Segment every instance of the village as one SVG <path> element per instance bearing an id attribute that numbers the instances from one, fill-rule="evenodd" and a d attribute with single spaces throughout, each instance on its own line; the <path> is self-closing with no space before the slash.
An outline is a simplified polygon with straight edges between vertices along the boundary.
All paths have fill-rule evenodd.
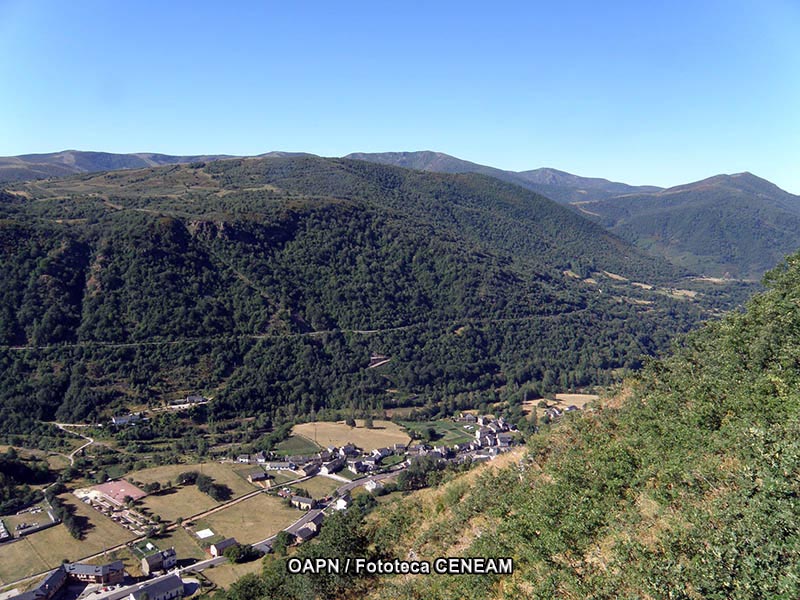
<path id="1" fill-rule="evenodd" d="M 474 463 L 489 461 L 514 446 L 516 429 L 502 418 L 464 413 L 450 420 L 467 441 L 449 444 L 416 440 L 372 448 L 361 448 L 350 442 L 322 447 L 317 453 L 278 456 L 261 452 L 224 459 L 215 467 L 208 465 L 205 470 L 219 477 L 224 467 L 233 468 L 251 487 L 252 492 L 237 486 L 237 497 L 197 514 L 166 515 L 169 521 L 160 520 L 152 511 L 164 504 L 160 497 L 171 490 L 144 491 L 154 485 L 123 478 L 75 490 L 73 494 L 81 503 L 129 532 L 135 538 L 123 544 L 140 562 L 135 576 L 125 572 L 120 561 L 101 562 L 96 559 L 90 565 L 79 561 L 64 564 L 46 574 L 37 585 L 21 593 L 10 591 L 0 595 L 1 600 L 49 600 L 69 588 L 71 598 L 168 600 L 195 593 L 198 587 L 192 575 L 227 562 L 226 549 L 236 546 L 250 547 L 258 553 L 270 553 L 278 531 L 287 532 L 294 545 L 306 543 L 317 535 L 330 511 L 347 510 L 352 501 L 352 494 L 360 488 L 368 493 L 380 494 L 385 484 L 394 480 L 416 459 L 424 457 L 437 462 Z M 301 511 L 300 517 L 283 516 L 285 525 L 264 539 L 239 542 L 233 534 L 226 536 L 214 517 L 240 506 L 240 514 L 253 501 L 266 502 L 283 502 L 287 508 L 261 504 L 258 510 Z M 158 527 L 161 532 L 186 532 L 204 551 L 205 555 L 183 556 L 175 546 L 165 546 L 154 534 Z M 129 419 L 114 418 L 118 425 L 125 425 L 145 417 L 131 414 Z"/>

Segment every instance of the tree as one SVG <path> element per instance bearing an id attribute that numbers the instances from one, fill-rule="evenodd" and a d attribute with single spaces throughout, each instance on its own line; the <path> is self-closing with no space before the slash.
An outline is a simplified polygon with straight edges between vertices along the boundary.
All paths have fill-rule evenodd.
<path id="1" fill-rule="evenodd" d="M 373 419 L 371 415 L 369 415 L 365 418 L 364 423 L 364 427 L 368 429 L 372 429 L 374 426 Z"/>
<path id="2" fill-rule="evenodd" d="M 273 543 L 272 548 L 276 555 L 281 556 L 285 556 L 288 548 L 295 542 L 295 536 L 287 531 L 283 530 L 277 534 Z"/>

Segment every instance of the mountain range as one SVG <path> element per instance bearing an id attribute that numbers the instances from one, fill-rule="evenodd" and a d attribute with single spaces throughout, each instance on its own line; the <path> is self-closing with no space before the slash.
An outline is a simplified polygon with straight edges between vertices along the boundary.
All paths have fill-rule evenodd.
<path id="1" fill-rule="evenodd" d="M 800 198 L 750 173 L 714 176 L 701 181 L 664 189 L 653 186 L 631 186 L 602 179 L 580 177 L 552 169 L 541 169 L 519 172 L 503 171 L 432 152 L 356 154 L 349 157 L 381 163 L 439 172 L 479 172 L 516 184 L 568 205 L 640 247 L 689 270 L 713 277 L 737 278 L 758 281 L 764 273 L 800 247 Z"/>
<path id="2" fill-rule="evenodd" d="M 2 427 L 24 429 L 27 419 L 77 421 L 197 390 L 216 397 L 211 409 L 219 416 L 264 414 L 277 423 L 355 402 L 361 406 L 390 405 L 412 398 L 434 405 L 446 394 L 491 393 L 530 381 L 549 389 L 608 383 L 623 369 L 639 367 L 643 356 L 665 348 L 674 334 L 730 305 L 744 289 L 688 279 L 685 271 L 640 250 L 568 208 L 528 190 L 483 175 L 428 173 L 348 159 L 273 156 L 104 172 L 7 186 L 0 202 L 0 405 Z M 372 351 L 395 357 L 380 373 L 365 369 Z"/>
<path id="3" fill-rule="evenodd" d="M 475 173 L 485 175 L 535 192 L 572 208 L 649 253 L 663 257 L 678 266 L 706 276 L 757 281 L 766 271 L 800 246 L 800 198 L 750 173 L 719 175 L 700 181 L 666 189 L 655 186 L 634 186 L 599 178 L 588 178 L 549 168 L 514 172 L 466 161 L 439 152 L 422 151 L 418 152 L 352 153 L 346 158 L 424 171 L 456 174 Z M 28 180 L 120 169 L 136 169 L 163 165 L 213 161 L 232 157 L 224 155 L 175 156 L 149 153 L 117 154 L 71 151 L 0 158 L 0 182 Z M 302 153 L 269 152 L 258 157 L 297 157 L 310 155 Z"/>

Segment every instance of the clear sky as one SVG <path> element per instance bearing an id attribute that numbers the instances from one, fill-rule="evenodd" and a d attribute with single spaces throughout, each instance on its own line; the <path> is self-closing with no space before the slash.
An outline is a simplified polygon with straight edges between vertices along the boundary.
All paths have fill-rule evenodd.
<path id="1" fill-rule="evenodd" d="M 725 172 L 750 171 L 800 195 L 800 2 L 793 0 L 517 2 L 255 1 L 236 2 L 0 0 L 0 156 L 73 149 L 131 152 L 256 154 L 272 150 L 303 151 L 334 157 L 357 151 L 435 150 L 513 171 L 548 166 L 587 176 L 599 176 L 635 184 L 674 185 Z"/>

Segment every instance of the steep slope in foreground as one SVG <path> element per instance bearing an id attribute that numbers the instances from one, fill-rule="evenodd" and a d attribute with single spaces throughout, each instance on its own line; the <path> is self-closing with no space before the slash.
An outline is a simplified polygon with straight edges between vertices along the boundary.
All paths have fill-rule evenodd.
<path id="1" fill-rule="evenodd" d="M 784 191 L 773 184 L 749 173 L 719 175 L 702 181 L 648 194 L 629 194 L 602 200 L 574 204 L 585 214 L 632 242 L 679 265 L 708 275 L 760 279 L 764 272 L 800 247 L 800 198 Z"/>
<path id="2" fill-rule="evenodd" d="M 745 314 L 733 314 L 692 334 L 671 358 L 653 364 L 610 406 L 569 419 L 545 433 L 532 437 L 528 458 L 498 471 L 457 479 L 433 492 L 407 498 L 378 510 L 365 532 L 392 557 L 430 559 L 442 555 L 513 557 L 515 568 L 513 576 L 467 576 L 381 577 L 373 580 L 373 598 L 741 598 L 797 598 L 800 594 L 800 502 L 800 442 L 800 254 L 768 276 L 769 291 L 751 300 Z"/>
<path id="3" fill-rule="evenodd" d="M 216 397 L 210 408 L 218 418 L 259 414 L 279 423 L 329 408 L 387 406 L 416 402 L 436 411 L 444 401 L 482 402 L 469 394 L 513 394 L 520 383 L 550 388 L 609 382 L 619 368 L 638 366 L 641 356 L 664 348 L 673 332 L 686 329 L 710 312 L 702 296 L 682 301 L 608 277 L 592 284 L 563 274 L 564 269 L 602 269 L 648 281 L 666 280 L 677 273 L 669 265 L 647 257 L 569 210 L 524 190 L 482 176 L 429 174 L 353 161 L 305 157 L 234 160 L 107 173 L 14 186 L 0 205 L 0 339 L 2 428 L 23 429 L 20 419 L 88 419 L 133 405 L 158 404 L 196 390 Z M 371 351 L 389 355 L 393 359 L 382 369 L 367 369 Z"/>

